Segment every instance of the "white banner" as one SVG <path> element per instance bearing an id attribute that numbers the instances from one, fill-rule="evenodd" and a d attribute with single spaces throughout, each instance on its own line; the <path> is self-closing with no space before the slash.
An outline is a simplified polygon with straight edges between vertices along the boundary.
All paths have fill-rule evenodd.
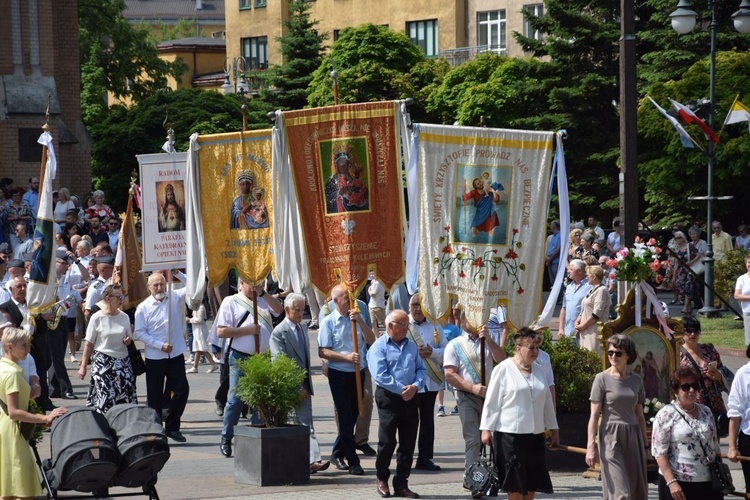
<path id="1" fill-rule="evenodd" d="M 185 177 L 187 153 L 182 153 L 136 155 L 139 162 L 142 198 L 141 214 L 142 224 L 143 270 L 149 270 L 185 268 L 187 255 L 185 199 L 186 191 Z"/>
<path id="2" fill-rule="evenodd" d="M 443 318 L 450 312 L 452 295 L 466 312 L 469 325 L 477 328 L 487 322 L 492 307 L 502 304 L 507 306 L 509 322 L 515 327 L 529 325 L 536 316 L 541 296 L 544 267 L 548 191 L 553 153 L 554 133 L 417 124 L 413 139 L 417 141 L 419 181 L 417 191 L 409 193 L 409 202 L 419 204 L 419 252 L 418 276 L 422 306 L 430 318 Z"/>

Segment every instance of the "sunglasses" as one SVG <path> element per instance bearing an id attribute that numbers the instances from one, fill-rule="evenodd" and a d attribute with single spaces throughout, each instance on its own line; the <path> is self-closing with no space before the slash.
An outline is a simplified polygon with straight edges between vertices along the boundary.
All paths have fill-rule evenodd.
<path id="1" fill-rule="evenodd" d="M 613 356 L 617 358 L 621 357 L 624 354 L 623 351 L 620 351 L 608 350 L 607 353 L 608 356 L 611 357 Z"/>
<path id="2" fill-rule="evenodd" d="M 691 384 L 682 384 L 678 387 L 683 391 L 688 393 L 690 389 L 697 391 L 700 389 L 700 384 L 697 382 L 695 382 Z"/>
<path id="3" fill-rule="evenodd" d="M 684 332 L 685 335 L 689 335 L 694 336 L 700 335 L 700 331 L 694 330 L 690 330 L 686 329 Z"/>

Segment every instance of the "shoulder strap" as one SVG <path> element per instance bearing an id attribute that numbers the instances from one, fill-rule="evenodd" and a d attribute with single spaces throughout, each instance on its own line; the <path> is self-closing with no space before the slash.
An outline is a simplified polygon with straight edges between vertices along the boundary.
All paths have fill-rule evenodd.
<path id="1" fill-rule="evenodd" d="M 676 406 L 671 403 L 668 404 L 672 405 L 675 409 L 675 410 L 682 418 L 690 428 L 692 432 L 698 436 L 699 443 L 703 451 L 705 456 L 708 460 L 712 460 L 708 455 L 708 453 L 703 443 L 703 436 L 695 431 L 686 418 L 683 413 L 679 411 Z"/>
<path id="2" fill-rule="evenodd" d="M 246 320 L 250 313 L 250 311 L 245 311 L 244 315 L 242 317 L 236 325 L 237 328 Z M 230 340 L 227 348 L 226 355 L 228 357 L 229 352 L 231 349 L 232 344 L 234 337 L 230 337 Z"/>
<path id="3" fill-rule="evenodd" d="M 706 389 L 703 380 L 701 369 L 695 360 L 687 350 L 684 346 L 681 349 L 681 353 L 684 353 L 695 369 L 697 373 L 699 383 L 701 387 L 701 390 L 707 398 Z"/>

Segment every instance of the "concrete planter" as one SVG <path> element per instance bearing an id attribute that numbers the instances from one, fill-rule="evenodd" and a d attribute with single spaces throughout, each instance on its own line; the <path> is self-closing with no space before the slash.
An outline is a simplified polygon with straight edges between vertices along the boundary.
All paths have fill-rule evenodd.
<path id="1" fill-rule="evenodd" d="M 274 428 L 247 426 L 236 426 L 233 442 L 234 454 L 235 482 L 260 486 L 272 486 L 305 484 L 309 482 L 309 428 L 302 425 Z"/>

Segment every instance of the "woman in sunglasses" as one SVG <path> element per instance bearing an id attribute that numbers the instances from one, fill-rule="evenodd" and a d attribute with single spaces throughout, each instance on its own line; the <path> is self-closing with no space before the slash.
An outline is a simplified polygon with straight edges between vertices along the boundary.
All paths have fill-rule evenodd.
<path id="1" fill-rule="evenodd" d="M 123 286 L 110 284 L 104 289 L 101 309 L 91 316 L 87 328 L 82 362 L 78 374 L 81 381 L 85 378 L 90 358 L 92 362 L 91 378 L 86 405 L 103 414 L 116 404 L 127 403 L 137 403 L 136 385 L 135 378 L 129 357 L 127 345 L 132 342 L 132 334 L 130 320 L 127 314 L 120 310 L 124 299 Z"/>
<path id="2" fill-rule="evenodd" d="M 664 406 L 656 415 L 652 430 L 652 453 L 659 467 L 659 500 L 719 500 L 723 498 L 723 494 L 712 491 L 711 473 L 706 462 L 707 455 L 711 459 L 720 454 L 719 438 L 717 434 L 713 417 L 709 408 L 697 402 L 700 388 L 699 376 L 692 368 L 681 366 L 672 375 L 670 381 L 675 397 L 671 404 Z"/>
<path id="3" fill-rule="evenodd" d="M 591 409 L 588 431 L 586 462 L 589 467 L 593 467 L 597 462 L 601 462 L 603 498 L 610 500 L 618 499 L 645 500 L 649 497 L 646 470 L 646 426 L 642 404 L 646 398 L 642 379 L 636 374 L 630 372 L 627 366 L 634 363 L 637 357 L 635 344 L 630 337 L 617 333 L 607 340 L 607 357 L 611 366 L 595 377 L 590 395 Z M 598 448 L 596 441 L 598 433 Z"/>
<path id="4" fill-rule="evenodd" d="M 699 374 L 698 382 L 700 386 L 698 390 L 697 399 L 698 403 L 708 406 L 715 418 L 721 418 L 726 416 L 727 412 L 721 393 L 725 386 L 724 380 L 718 367 L 723 366 L 720 355 L 712 344 L 703 344 L 699 343 L 701 328 L 699 320 L 692 316 L 684 316 L 682 320 L 684 329 L 684 343 L 681 349 L 680 366 L 692 368 Z M 726 427 L 719 430 L 720 437 L 726 436 L 727 431 Z M 730 389 L 727 385 L 726 390 Z"/>

